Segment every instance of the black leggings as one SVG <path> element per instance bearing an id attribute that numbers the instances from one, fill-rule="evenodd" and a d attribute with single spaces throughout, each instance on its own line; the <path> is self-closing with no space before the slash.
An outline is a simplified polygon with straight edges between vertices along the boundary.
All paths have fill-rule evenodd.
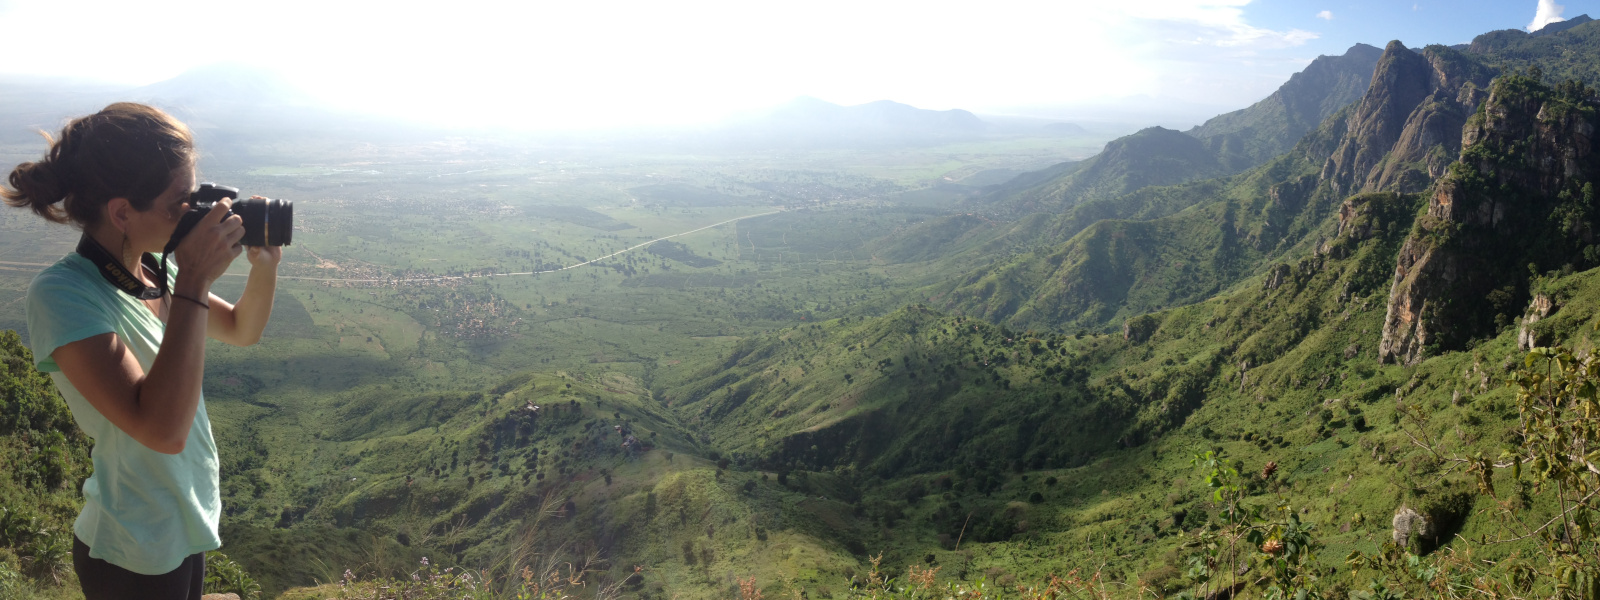
<path id="1" fill-rule="evenodd" d="M 204 553 L 191 554 L 173 571 L 160 575 L 146 575 L 138 574 L 100 559 L 90 557 L 87 545 L 74 536 L 73 553 L 74 566 L 86 600 L 198 600 L 202 597 L 205 569 Z"/>

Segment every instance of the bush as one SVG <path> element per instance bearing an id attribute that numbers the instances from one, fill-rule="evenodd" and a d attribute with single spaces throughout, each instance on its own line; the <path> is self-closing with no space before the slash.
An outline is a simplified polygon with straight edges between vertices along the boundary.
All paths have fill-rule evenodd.
<path id="1" fill-rule="evenodd" d="M 261 593 L 261 586 L 246 572 L 244 568 L 221 552 L 213 551 L 206 553 L 205 562 L 204 594 L 218 594 L 235 593 L 243 600 L 255 600 Z"/>

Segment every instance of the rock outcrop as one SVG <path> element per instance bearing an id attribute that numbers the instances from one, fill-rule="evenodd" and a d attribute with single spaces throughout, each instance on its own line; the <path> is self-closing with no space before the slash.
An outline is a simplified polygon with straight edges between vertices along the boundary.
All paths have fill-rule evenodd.
<path id="1" fill-rule="evenodd" d="M 1392 539 L 1395 544 L 1405 547 L 1414 538 L 1425 538 L 1432 537 L 1431 524 L 1428 518 L 1420 513 L 1408 507 L 1401 507 L 1396 513 L 1392 520 Z"/>
<path id="2" fill-rule="evenodd" d="M 1572 264 L 1592 236 L 1595 194 L 1587 183 L 1595 168 L 1594 138 L 1597 107 L 1593 90 L 1568 84 L 1553 89 L 1526 77 L 1510 76 L 1495 80 L 1481 111 L 1463 127 L 1461 159 L 1434 185 L 1427 207 L 1398 254 L 1379 350 L 1379 360 L 1415 364 L 1432 344 L 1444 350 L 1458 347 L 1474 337 L 1492 333 L 1491 291 L 1510 289 L 1502 295 L 1526 300 L 1528 266 Z"/>
<path id="3" fill-rule="evenodd" d="M 1341 194 L 1381 190 L 1407 192 L 1421 191 L 1453 162 L 1460 148 L 1462 126 L 1483 98 L 1482 90 L 1494 73 L 1458 51 L 1433 45 L 1417 53 L 1396 41 L 1389 43 L 1377 65 L 1370 88 L 1348 121 L 1348 131 L 1338 149 L 1327 159 L 1320 177 Z"/>
<path id="4" fill-rule="evenodd" d="M 1152 315 L 1146 314 L 1127 319 L 1123 329 L 1124 339 L 1137 344 L 1147 341 L 1160 326 L 1160 321 Z"/>
<path id="5" fill-rule="evenodd" d="M 1551 297 L 1544 294 L 1537 294 L 1530 303 L 1524 316 L 1518 334 L 1518 349 L 1525 351 L 1542 346 L 1548 343 L 1533 326 L 1553 312 L 1555 307 Z"/>

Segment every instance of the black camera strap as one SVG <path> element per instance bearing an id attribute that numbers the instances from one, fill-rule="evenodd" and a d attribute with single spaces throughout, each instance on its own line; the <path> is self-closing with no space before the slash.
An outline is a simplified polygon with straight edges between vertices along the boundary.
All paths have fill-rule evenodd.
<path id="1" fill-rule="evenodd" d="M 86 233 L 81 238 L 75 251 L 95 264 L 104 278 L 120 290 L 141 300 L 149 300 L 163 298 L 168 292 L 166 253 L 160 261 L 149 253 L 142 253 L 141 264 L 156 279 L 157 287 L 148 286 L 135 277 L 123 266 L 120 260 Z"/>

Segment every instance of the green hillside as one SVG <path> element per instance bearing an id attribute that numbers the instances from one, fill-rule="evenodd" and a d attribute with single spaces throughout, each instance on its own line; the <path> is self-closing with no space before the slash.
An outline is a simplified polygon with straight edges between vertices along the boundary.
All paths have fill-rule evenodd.
<path id="1" fill-rule="evenodd" d="M 1448 191 L 1418 194 L 1375 193 L 1350 196 L 1307 237 L 1323 241 L 1204 301 L 1128 319 L 1122 336 L 1021 333 L 913 308 L 882 319 L 824 324 L 783 332 L 746 344 L 682 383 L 667 384 L 661 392 L 703 420 L 718 446 L 761 468 L 839 472 L 862 483 L 866 514 L 888 508 L 878 543 L 896 568 L 919 561 L 1016 581 L 1045 581 L 1048 574 L 1095 569 L 1131 586 L 1198 594 L 1203 584 L 1188 560 L 1203 553 L 1194 543 L 1225 519 L 1190 459 L 1210 449 L 1245 476 L 1240 491 L 1248 505 L 1291 508 L 1293 527 L 1313 526 L 1316 551 L 1295 572 L 1301 585 L 1335 597 L 1375 586 L 1409 597 L 1424 595 L 1429 578 L 1379 570 L 1357 578 L 1347 574 L 1346 554 L 1383 555 L 1395 513 L 1408 506 L 1433 525 L 1411 548 L 1439 568 L 1482 573 L 1491 581 L 1515 581 L 1515 559 L 1541 550 L 1500 514 L 1535 524 L 1558 516 L 1552 488 L 1535 488 L 1512 468 L 1462 471 L 1457 458 L 1524 452 L 1534 431 L 1512 388 L 1529 343 L 1591 348 L 1599 279 L 1584 268 L 1578 246 L 1553 244 L 1551 238 L 1580 239 L 1588 218 L 1555 202 L 1530 203 L 1542 181 L 1563 190 L 1582 186 L 1595 166 L 1540 176 L 1545 152 L 1569 152 L 1585 141 L 1562 135 L 1590 117 L 1591 95 L 1571 85 L 1552 89 L 1525 78 L 1507 76 L 1493 85 L 1463 158 L 1437 190 L 1489 171 L 1528 196 L 1499 223 L 1510 240 L 1536 240 L 1576 262 L 1562 269 L 1497 277 L 1533 299 L 1521 326 L 1503 317 L 1486 323 L 1462 350 L 1433 345 L 1402 366 L 1381 362 L 1399 299 L 1413 283 L 1390 277 L 1421 239 L 1458 253 L 1450 265 L 1517 257 L 1485 232 L 1436 234 L 1457 207 Z M 1527 139 L 1516 127 L 1538 113 L 1550 144 L 1511 150 L 1492 141 Z M 1486 494 L 1496 488 L 1521 490 L 1521 500 L 1498 506 Z M 1246 595 L 1264 594 L 1281 579 L 1246 580 Z M 1561 233 L 1516 234 L 1547 223 L 1567 223 Z M 965 553 L 953 555 L 948 541 L 966 536 Z M 1458 295 L 1453 287 L 1418 293 Z"/>
<path id="2" fill-rule="evenodd" d="M 1319 60 L 1265 101 L 1186 133 L 1154 127 L 1110 143 L 1098 157 L 1024 174 L 980 193 L 943 187 L 958 150 L 986 157 L 992 146 L 724 159 L 483 166 L 485 183 L 439 184 L 470 169 L 458 160 L 391 167 L 415 184 L 396 200 L 390 181 L 342 171 L 293 181 L 309 190 L 361 189 L 314 208 L 282 286 L 262 345 L 209 348 L 205 382 L 222 461 L 225 551 L 207 587 L 286 598 L 1068 598 L 1600 598 L 1600 449 L 1600 313 L 1599 172 L 1600 103 L 1583 62 L 1600 43 L 1592 22 L 1551 35 L 1486 34 L 1465 49 L 1360 46 Z M 70 528 L 90 466 L 87 441 L 15 332 L 0 333 L 0 598 L 71 598 Z M 314 167 L 260 167 L 263 181 Z M 594 260 L 589 268 L 491 278 Z M 1036 160 L 1026 144 L 995 165 Z M 5 281 L 6 306 L 20 305 L 21 284 Z M 236 277 L 218 282 L 220 295 L 238 293 Z"/>
<path id="3" fill-rule="evenodd" d="M 82 503 L 77 487 L 90 474 L 89 440 L 77 427 L 49 377 L 33 368 L 32 355 L 14 331 L 0 331 L 0 424 L 0 516 L 0 597 L 24 597 L 42 590 L 42 597 L 62 597 L 61 582 L 76 582 L 71 565 L 72 524 Z"/>
<path id="4" fill-rule="evenodd" d="M 1003 185 L 982 200 L 972 202 L 974 208 L 988 212 L 1023 214 L 1042 212 L 1058 212 L 1080 202 L 1117 196 L 1151 185 L 1167 185 L 1222 175 L 1226 172 L 1215 156 L 1201 141 L 1177 131 L 1158 127 L 1151 127 L 1108 143 L 1102 152 L 1081 163 L 1071 163 L 1040 174 L 1050 177 L 1041 181 L 1038 175 L 1024 174 Z"/>
<path id="5" fill-rule="evenodd" d="M 1345 193 L 1363 191 L 1417 192 L 1444 169 L 1429 159 L 1460 154 L 1460 136 L 1433 132 L 1438 129 L 1459 131 L 1484 92 L 1478 87 L 1493 69 L 1469 56 L 1437 45 L 1416 53 L 1395 42 L 1383 53 L 1370 89 L 1360 102 L 1334 114 L 1301 140 L 1293 150 L 1247 172 L 1225 179 L 1158 188 L 1084 205 L 1039 229 L 1055 235 L 1040 237 L 1036 247 L 994 264 L 972 268 L 964 277 L 929 287 L 929 297 L 939 307 L 1023 327 L 1108 330 L 1133 315 L 1201 301 L 1262 270 L 1270 260 L 1313 252 L 1320 241 L 1311 235 L 1319 224 L 1334 216 Z"/>

